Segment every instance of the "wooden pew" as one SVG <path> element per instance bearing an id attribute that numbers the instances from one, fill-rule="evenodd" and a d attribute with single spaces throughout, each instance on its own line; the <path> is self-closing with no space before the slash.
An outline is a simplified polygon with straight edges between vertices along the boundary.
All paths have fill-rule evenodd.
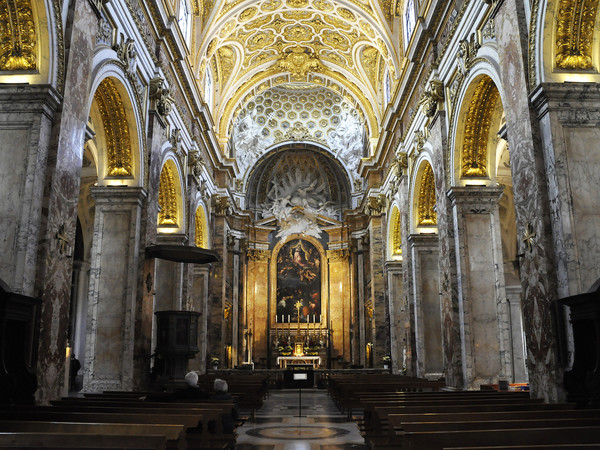
<path id="1" fill-rule="evenodd" d="M 55 433 L 103 435 L 136 436 L 149 436 L 154 435 L 166 437 L 166 449 L 182 449 L 186 448 L 185 441 L 185 434 L 183 425 L 169 424 L 134 424 L 112 423 L 56 422 L 46 421 L 0 421 L 0 432 L 23 433 Z"/>
<path id="2" fill-rule="evenodd" d="M 513 445 L 528 446 L 532 445 L 581 444 L 600 444 L 600 426 L 583 427 L 539 428 L 510 429 L 482 430 L 415 432 L 405 433 L 401 441 L 396 442 L 397 448 L 409 450 L 443 450 L 444 448 L 482 446 L 509 446 Z"/>
<path id="3" fill-rule="evenodd" d="M 41 432 L 37 433 L 27 432 L 0 432 L 0 448 L 4 447 L 13 448 L 48 448 L 63 449 L 70 448 L 81 449 L 85 448 L 100 449 L 138 449 L 158 450 L 165 449 L 166 441 L 165 436 L 153 435 L 139 436 L 141 435 L 114 435 L 92 434 L 62 433 Z"/>

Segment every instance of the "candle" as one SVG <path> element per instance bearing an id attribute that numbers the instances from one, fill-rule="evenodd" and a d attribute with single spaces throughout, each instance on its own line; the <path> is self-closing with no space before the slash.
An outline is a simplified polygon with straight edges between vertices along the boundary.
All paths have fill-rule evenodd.
<path id="1" fill-rule="evenodd" d="M 288 323 L 292 322 L 291 321 L 289 313 L 288 316 Z"/>

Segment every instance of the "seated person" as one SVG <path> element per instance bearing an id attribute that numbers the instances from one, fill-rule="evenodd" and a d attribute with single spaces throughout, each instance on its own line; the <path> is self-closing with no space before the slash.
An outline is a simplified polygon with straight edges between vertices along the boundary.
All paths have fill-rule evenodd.
<path id="1" fill-rule="evenodd" d="M 235 426 L 235 422 L 239 415 L 238 409 L 234 399 L 228 392 L 228 385 L 226 381 L 218 378 L 214 380 L 214 393 L 210 396 L 211 400 L 226 402 L 232 402 L 233 406 L 230 414 L 222 416 L 223 430 L 226 433 L 233 433 Z"/>
<path id="2" fill-rule="evenodd" d="M 196 372 L 190 371 L 185 376 L 186 387 L 178 389 L 172 392 L 156 393 L 147 395 L 144 399 L 148 401 L 167 402 L 171 401 L 176 402 L 193 402 L 207 399 L 211 396 L 208 393 L 198 386 L 198 376 Z"/>

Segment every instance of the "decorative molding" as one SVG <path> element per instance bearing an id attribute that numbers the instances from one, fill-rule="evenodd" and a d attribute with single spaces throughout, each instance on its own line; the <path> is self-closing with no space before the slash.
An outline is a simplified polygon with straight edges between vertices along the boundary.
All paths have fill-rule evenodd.
<path id="1" fill-rule="evenodd" d="M 207 248 L 208 235 L 205 229 L 206 217 L 204 209 L 201 205 L 196 209 L 195 218 L 195 246 L 203 248 Z"/>
<path id="2" fill-rule="evenodd" d="M 523 236 L 522 241 L 526 246 L 528 251 L 531 252 L 533 249 L 533 245 L 535 244 L 537 235 L 531 223 L 527 223 L 527 224 L 523 233 Z"/>
<path id="3" fill-rule="evenodd" d="M 264 262 L 268 261 L 271 255 L 271 251 L 270 250 L 248 249 L 247 254 L 248 259 L 252 261 L 257 261 Z"/>
<path id="4" fill-rule="evenodd" d="M 339 249 L 327 250 L 327 255 L 329 262 L 338 262 L 345 261 L 349 258 L 350 254 L 349 250 L 345 248 L 343 249 Z"/>
<path id="5" fill-rule="evenodd" d="M 129 177 L 133 176 L 132 161 L 132 152 L 129 126 L 123 101 L 114 82 L 109 78 L 105 78 L 98 87 L 94 96 L 97 105 L 102 119 L 104 132 L 106 143 L 106 151 L 108 166 L 107 176 L 112 177 L 119 177 L 124 176 Z"/>
<path id="6" fill-rule="evenodd" d="M 37 67 L 37 55 L 36 49 L 37 45 L 36 28 L 31 2 L 28 0 L 7 0 L 0 3 L 0 21 L 3 25 L 0 29 L 0 71 L 12 71 L 35 70 Z"/>
<path id="7" fill-rule="evenodd" d="M 135 72 L 137 56 L 137 51 L 135 45 L 135 41 L 131 38 L 126 38 L 122 32 L 120 35 L 120 40 L 118 43 L 115 35 L 114 40 L 112 47 L 115 51 L 119 59 L 125 67 L 128 74 L 134 74 Z M 104 19 L 100 19 L 101 21 Z M 100 24 L 99 27 L 100 30 Z"/>

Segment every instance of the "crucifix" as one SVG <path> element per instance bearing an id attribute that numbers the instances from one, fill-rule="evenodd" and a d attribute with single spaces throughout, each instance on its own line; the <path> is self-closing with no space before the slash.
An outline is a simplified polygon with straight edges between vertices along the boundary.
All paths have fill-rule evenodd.
<path id="1" fill-rule="evenodd" d="M 301 301 L 297 301 L 294 306 L 297 308 L 297 316 L 298 330 L 300 327 L 299 328 L 300 323 L 300 310 L 302 307 L 303 306 Z"/>

